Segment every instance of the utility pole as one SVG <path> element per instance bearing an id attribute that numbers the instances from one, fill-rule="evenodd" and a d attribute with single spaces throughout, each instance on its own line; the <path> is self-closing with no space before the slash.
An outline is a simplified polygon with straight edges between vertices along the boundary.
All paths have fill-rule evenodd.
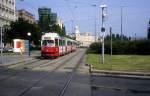
<path id="1" fill-rule="evenodd" d="M 3 33 L 2 35 L 3 29 L 3 27 L 1 27 L 1 42 L 0 40 L 1 44 L 1 56 L 3 52 L 3 43 L 2 45 L 3 41 L 2 43 L 3 35 L 2 37 Z"/>
<path id="2" fill-rule="evenodd" d="M 96 10 L 95 13 L 95 18 L 94 23 L 94 27 L 95 39 L 95 43 L 97 40 L 97 33 L 96 30 L 97 32 L 97 27 L 95 26 L 97 26 L 96 22 L 97 24 L 96 19 Z M 98 6 L 94 4 L 91 6 L 95 7 Z"/>
<path id="3" fill-rule="evenodd" d="M 111 63 L 112 61 L 112 28 L 110 26 L 110 36 L 111 42 L 110 40 L 111 44 Z"/>
<path id="4" fill-rule="evenodd" d="M 96 21 L 96 17 L 95 20 L 94 24 L 95 28 L 94 27 L 95 31 L 94 29 L 95 33 L 95 43 L 97 41 L 97 37 L 96 30 L 96 24 L 97 26 Z"/>
<path id="5" fill-rule="evenodd" d="M 123 17 L 123 6 L 121 6 L 121 42 L 123 39 L 123 31 L 122 33 L 123 29 L 123 23 L 122 25 L 123 19 L 122 21 Z"/>
<path id="6" fill-rule="evenodd" d="M 1 37 L 0 41 L 1 45 L 0 44 L 1 48 L 1 62 L 0 62 L 2 65 L 3 61 L 3 57 L 2 52 L 3 54 L 3 50 L 2 37 L 3 27 L 1 25 L 0 29 Z"/>
<path id="7" fill-rule="evenodd" d="M 105 5 L 101 5 L 102 11 L 102 25 L 101 29 L 102 35 L 102 64 L 104 64 L 104 50 L 105 52 L 104 47 L 104 41 L 105 33 L 105 29 L 104 24 L 105 20 L 107 13 L 106 15 L 107 10 L 107 6 Z"/>

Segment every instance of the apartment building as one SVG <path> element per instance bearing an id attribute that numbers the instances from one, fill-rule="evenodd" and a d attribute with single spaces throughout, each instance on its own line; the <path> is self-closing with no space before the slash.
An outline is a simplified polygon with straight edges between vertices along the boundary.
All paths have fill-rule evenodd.
<path id="1" fill-rule="evenodd" d="M 89 47 L 91 43 L 92 45 L 93 42 L 97 42 L 98 40 L 98 38 L 93 35 L 90 34 L 90 32 L 86 32 L 82 33 L 84 32 L 80 33 L 79 27 L 77 25 L 75 28 L 75 37 L 77 41 L 79 41 L 81 47 Z M 96 41 L 95 39 L 96 37 Z"/>
<path id="2" fill-rule="evenodd" d="M 16 7 L 15 9 L 16 5 L 16 0 L 0 0 L 0 27 L 1 27 L 5 25 L 9 25 L 11 21 L 15 21 L 16 19 Z"/>
<path id="3" fill-rule="evenodd" d="M 18 18 L 22 18 L 32 24 L 36 23 L 35 16 L 31 13 L 24 9 L 20 9 L 22 10 L 18 10 Z"/>

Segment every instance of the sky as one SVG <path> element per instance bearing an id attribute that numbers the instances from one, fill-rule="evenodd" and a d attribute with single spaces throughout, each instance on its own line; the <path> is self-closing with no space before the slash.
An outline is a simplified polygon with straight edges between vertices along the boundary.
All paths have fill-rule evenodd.
<path id="1" fill-rule="evenodd" d="M 89 32 L 94 35 L 95 33 L 95 24 L 96 26 L 96 30 L 97 34 L 101 34 L 100 30 L 102 26 L 101 12 L 102 10 L 100 6 L 104 4 L 107 5 L 107 15 L 105 23 L 106 30 L 106 34 L 109 34 L 109 28 L 112 27 L 112 32 L 120 34 L 121 32 L 121 6 L 123 6 L 122 17 L 122 23 L 123 31 L 122 31 L 124 35 L 132 37 L 137 37 L 142 38 L 147 36 L 147 30 L 148 22 L 150 19 L 150 0 L 16 0 L 16 8 L 19 9 L 25 9 L 35 15 L 35 16 L 38 21 L 38 8 L 41 7 L 46 7 L 51 8 L 52 12 L 57 13 L 58 17 L 61 18 L 65 25 L 67 33 L 71 33 L 75 26 L 79 26 L 80 30 L 80 32 Z M 96 20 L 96 25 L 95 23 Z"/>

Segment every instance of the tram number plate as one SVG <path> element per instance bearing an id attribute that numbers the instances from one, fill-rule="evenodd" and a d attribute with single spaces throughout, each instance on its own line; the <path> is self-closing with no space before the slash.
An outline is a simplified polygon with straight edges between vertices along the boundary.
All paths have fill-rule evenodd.
<path id="1" fill-rule="evenodd" d="M 44 40 L 50 40 L 52 38 L 50 37 L 44 37 Z"/>

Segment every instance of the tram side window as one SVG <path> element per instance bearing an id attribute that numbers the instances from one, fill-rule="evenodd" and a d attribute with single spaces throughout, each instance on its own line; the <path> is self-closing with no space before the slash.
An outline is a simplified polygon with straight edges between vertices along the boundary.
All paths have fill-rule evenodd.
<path id="1" fill-rule="evenodd" d="M 59 42 L 59 46 L 62 46 L 62 40 L 60 38 Z"/>
<path id="2" fill-rule="evenodd" d="M 55 46 L 59 46 L 58 41 L 58 39 L 55 39 Z"/>
<path id="3" fill-rule="evenodd" d="M 46 46 L 46 41 L 44 39 L 42 42 L 43 47 L 44 46 Z"/>
<path id="4" fill-rule="evenodd" d="M 67 41 L 67 45 L 71 45 L 71 41 Z"/>
<path id="5" fill-rule="evenodd" d="M 67 45 L 65 44 L 65 40 L 63 40 L 62 44 L 63 42 L 63 46 Z"/>

